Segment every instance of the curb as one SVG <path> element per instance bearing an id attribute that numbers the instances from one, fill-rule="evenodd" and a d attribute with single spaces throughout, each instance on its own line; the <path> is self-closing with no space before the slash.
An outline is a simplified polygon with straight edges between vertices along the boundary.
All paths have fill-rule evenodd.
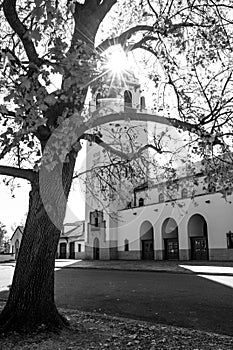
<path id="1" fill-rule="evenodd" d="M 124 269 L 116 267 L 108 267 L 80 266 L 65 266 L 60 268 L 61 270 L 64 269 L 81 269 L 100 270 L 105 270 L 109 271 L 113 270 L 118 271 L 137 272 L 146 272 L 163 273 L 178 274 L 182 274 L 189 275 L 187 274 L 194 275 L 204 275 L 223 276 L 228 276 L 233 277 L 233 273 L 218 273 L 206 272 L 186 271 L 178 271 L 161 269 L 157 270 L 148 269 L 136 269 L 124 268 Z"/>

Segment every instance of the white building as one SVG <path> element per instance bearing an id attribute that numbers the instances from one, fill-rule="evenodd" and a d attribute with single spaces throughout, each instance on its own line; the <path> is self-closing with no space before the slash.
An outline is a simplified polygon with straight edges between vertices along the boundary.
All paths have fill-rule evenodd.
<path id="1" fill-rule="evenodd" d="M 187 173 L 174 181 L 172 191 L 167 191 L 165 182 L 161 181 L 153 184 L 148 181 L 147 177 L 136 186 L 125 188 L 125 202 L 113 201 L 110 193 L 108 193 L 109 204 L 108 208 L 110 215 L 101 204 L 102 193 L 99 188 L 99 197 L 92 194 L 88 187 L 86 193 L 86 208 L 85 259 L 142 259 L 161 260 L 165 259 L 172 260 L 233 260 L 233 195 L 229 193 L 225 200 L 219 188 L 204 188 L 204 175 L 198 171 L 195 175 Z M 131 81 L 126 81 L 123 86 L 118 86 L 116 90 L 111 89 L 109 95 L 102 97 L 100 92 L 95 91 L 91 104 L 91 112 L 103 113 L 120 112 L 130 108 L 137 112 L 145 108 L 145 99 L 140 94 L 140 87 L 134 77 Z M 105 164 L 106 152 L 94 144 L 87 144 L 87 170 Z M 138 135 L 137 141 L 140 145 L 145 144 L 145 136 Z M 107 135 L 109 126 L 100 130 Z M 92 185 L 96 185 L 95 180 Z"/>

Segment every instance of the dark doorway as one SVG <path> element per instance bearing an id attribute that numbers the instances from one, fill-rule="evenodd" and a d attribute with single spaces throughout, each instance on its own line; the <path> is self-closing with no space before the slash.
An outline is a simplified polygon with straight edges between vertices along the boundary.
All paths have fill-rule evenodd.
<path id="1" fill-rule="evenodd" d="M 154 239 L 153 228 L 152 224 L 148 221 L 144 221 L 141 226 L 140 229 L 141 249 L 141 259 L 146 260 L 154 260 Z"/>
<path id="2" fill-rule="evenodd" d="M 179 248 L 178 239 L 176 238 L 172 239 L 166 239 L 164 240 L 165 248 L 165 259 L 168 260 L 178 260 L 179 258 Z"/>
<path id="3" fill-rule="evenodd" d="M 97 237 L 94 239 L 93 254 L 93 259 L 95 260 L 99 260 L 100 258 L 100 252 L 99 243 L 99 239 Z"/>
<path id="4" fill-rule="evenodd" d="M 209 258 L 208 245 L 208 233 L 207 224 L 205 219 L 202 215 L 198 214 L 194 214 L 190 219 L 188 223 L 188 234 L 190 239 L 191 253 L 191 259 L 194 260 L 208 260 Z"/>
<path id="5" fill-rule="evenodd" d="M 163 222 L 162 229 L 162 236 L 164 243 L 164 259 L 169 260 L 178 260 L 179 258 L 179 251 L 178 230 L 178 226 L 176 222 L 173 218 L 168 218 Z"/>
<path id="6" fill-rule="evenodd" d="M 70 242 L 70 253 L 69 258 L 71 259 L 75 259 L 75 242 Z"/>
<path id="7" fill-rule="evenodd" d="M 194 260 L 208 260 L 208 245 L 207 238 L 205 237 L 202 238 L 198 237 L 192 237 L 191 240 L 191 259 Z"/>
<path id="8" fill-rule="evenodd" d="M 153 240 L 142 240 L 142 259 L 145 260 L 153 260 L 154 258 L 154 257 Z"/>
<path id="9" fill-rule="evenodd" d="M 66 243 L 60 243 L 60 254 L 59 258 L 62 259 L 66 259 Z"/>

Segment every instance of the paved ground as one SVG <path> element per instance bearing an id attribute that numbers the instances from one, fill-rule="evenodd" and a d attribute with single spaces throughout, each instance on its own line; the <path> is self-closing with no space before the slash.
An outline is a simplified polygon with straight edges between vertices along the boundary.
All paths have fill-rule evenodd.
<path id="1" fill-rule="evenodd" d="M 9 287 L 11 284 L 14 272 L 15 265 L 15 261 L 12 261 L 8 262 L 0 263 L 0 292 L 6 291 L 10 288 Z M 71 265 L 76 262 L 78 261 L 76 260 L 70 260 L 66 259 L 68 260 L 57 260 L 55 264 L 55 271 L 56 271 L 67 266 L 67 265 Z"/>
<path id="2" fill-rule="evenodd" d="M 233 306 L 232 289 L 221 284 L 213 282 L 195 275 L 190 274 L 156 273 L 132 271 L 128 271 L 81 269 L 72 269 L 62 269 L 56 272 L 56 301 L 59 306 L 88 311 L 92 311 L 114 315 L 139 319 L 147 320 L 158 323 L 170 324 L 218 333 L 227 334 L 233 336 Z"/>
<path id="3" fill-rule="evenodd" d="M 141 319 L 199 329 L 225 334 L 233 336 L 233 300 L 232 296 L 233 280 L 233 262 L 160 262 L 154 261 L 150 262 L 142 261 L 94 261 L 56 260 L 56 296 L 58 305 L 71 308 L 92 311 Z M 0 303 L 6 299 L 8 287 L 11 283 L 15 263 L 0 263 Z"/>
<path id="4" fill-rule="evenodd" d="M 106 269 L 123 270 L 150 271 L 178 273 L 200 273 L 220 275 L 233 275 L 233 262 L 227 262 L 197 261 L 147 261 L 139 260 L 135 261 L 117 260 L 106 261 L 80 260 L 76 260 L 66 267 L 73 268 L 79 268 Z"/>

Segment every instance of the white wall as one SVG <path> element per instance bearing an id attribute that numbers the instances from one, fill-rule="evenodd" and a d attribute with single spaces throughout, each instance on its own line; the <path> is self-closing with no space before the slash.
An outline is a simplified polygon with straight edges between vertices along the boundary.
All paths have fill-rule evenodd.
<path id="1" fill-rule="evenodd" d="M 155 249 L 163 249 L 161 233 L 163 223 L 166 218 L 170 217 L 176 220 L 178 227 L 179 243 L 180 249 L 189 249 L 188 228 L 188 222 L 192 215 L 199 214 L 203 216 L 207 223 L 209 248 L 214 249 L 227 248 L 226 232 L 233 231 L 233 197 L 232 195 L 228 197 L 228 202 L 218 193 L 213 194 L 209 194 L 194 198 L 194 200 L 189 198 L 177 200 L 175 204 L 171 202 L 150 205 L 142 207 L 119 211 L 120 218 L 118 226 L 118 240 L 119 250 L 123 250 L 124 240 L 127 238 L 130 244 L 130 249 L 139 249 L 140 225 L 146 220 L 150 221 L 154 228 L 154 245 Z"/>

